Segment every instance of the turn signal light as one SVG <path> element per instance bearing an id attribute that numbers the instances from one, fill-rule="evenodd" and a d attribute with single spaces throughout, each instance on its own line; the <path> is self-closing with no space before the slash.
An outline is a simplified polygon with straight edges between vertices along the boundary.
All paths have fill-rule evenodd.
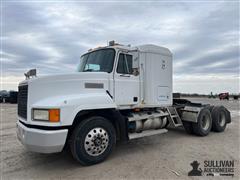
<path id="1" fill-rule="evenodd" d="M 52 122 L 59 122 L 60 120 L 60 110 L 58 109 L 49 109 L 49 121 Z"/>

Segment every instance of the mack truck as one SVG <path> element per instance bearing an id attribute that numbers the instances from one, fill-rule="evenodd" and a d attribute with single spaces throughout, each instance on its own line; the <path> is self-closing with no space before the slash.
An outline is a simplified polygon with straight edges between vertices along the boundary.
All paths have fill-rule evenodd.
<path id="1" fill-rule="evenodd" d="M 138 138 L 165 133 L 173 128 L 184 127 L 187 133 L 199 136 L 207 136 L 211 131 L 222 132 L 225 130 L 227 124 L 231 122 L 230 112 L 224 106 L 215 106 L 208 104 L 195 103 L 185 99 L 173 99 L 172 87 L 173 77 L 172 58 L 173 56 L 169 49 L 155 45 L 149 44 L 134 47 L 121 45 L 111 41 L 107 46 L 91 49 L 81 56 L 79 64 L 75 73 L 44 76 L 37 76 L 36 70 L 31 70 L 26 74 L 26 80 L 19 83 L 18 103 L 17 132 L 17 136 L 21 143 L 30 151 L 42 153 L 57 153 L 68 147 L 74 159 L 84 165 L 91 165 L 104 161 L 112 152 L 117 142 L 123 142 Z"/>

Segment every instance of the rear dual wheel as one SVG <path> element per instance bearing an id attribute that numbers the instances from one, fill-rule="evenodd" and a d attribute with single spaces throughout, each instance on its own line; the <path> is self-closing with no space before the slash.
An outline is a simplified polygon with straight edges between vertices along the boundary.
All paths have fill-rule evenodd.
<path id="1" fill-rule="evenodd" d="M 217 106 L 213 107 L 213 108 L 211 113 L 213 121 L 212 126 L 212 130 L 216 132 L 223 132 L 225 130 L 227 123 L 227 118 L 228 118 L 226 109 L 222 106 Z"/>
<path id="2" fill-rule="evenodd" d="M 193 133 L 199 136 L 204 136 L 208 135 L 211 130 L 212 126 L 212 119 L 211 114 L 208 108 L 204 107 L 206 108 L 201 109 L 201 111 L 200 111 L 197 119 L 197 123 L 192 123 Z"/>
<path id="3" fill-rule="evenodd" d="M 200 136 L 204 136 L 208 135 L 212 127 L 212 121 L 211 114 L 209 109 L 205 107 L 206 108 L 201 109 L 201 111 L 200 111 L 197 119 L 197 123 L 193 122 L 191 122 L 183 121 L 183 125 L 185 129 L 185 131 L 189 134 L 194 134 Z"/>
<path id="4" fill-rule="evenodd" d="M 181 122 L 183 123 L 183 126 L 185 130 L 188 134 L 194 134 L 193 131 L 192 123 L 193 124 L 192 122 L 185 121 Z"/>
<path id="5" fill-rule="evenodd" d="M 228 117 L 226 108 L 225 108 L 222 106 L 209 106 L 211 107 L 206 107 L 202 109 L 199 113 L 198 120 L 197 118 L 197 123 L 183 121 L 183 125 L 187 133 L 191 134 L 195 134 L 201 136 L 205 136 L 209 134 L 210 130 L 217 132 L 222 132 L 225 130 L 227 123 L 227 119 Z"/>

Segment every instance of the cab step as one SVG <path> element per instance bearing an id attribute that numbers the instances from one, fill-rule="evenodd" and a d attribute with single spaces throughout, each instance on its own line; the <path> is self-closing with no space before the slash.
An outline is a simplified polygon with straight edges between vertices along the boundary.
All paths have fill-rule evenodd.
<path id="1" fill-rule="evenodd" d="M 143 137 L 155 135 L 165 133 L 169 131 L 166 129 L 158 129 L 156 130 L 146 130 L 140 133 L 129 133 L 129 137 L 130 141 L 131 139 L 135 139 Z"/>
<path id="2" fill-rule="evenodd" d="M 182 126 L 182 121 L 178 114 L 177 109 L 176 111 L 175 107 L 167 107 L 167 110 L 169 114 L 170 123 L 170 127 L 177 127 Z"/>

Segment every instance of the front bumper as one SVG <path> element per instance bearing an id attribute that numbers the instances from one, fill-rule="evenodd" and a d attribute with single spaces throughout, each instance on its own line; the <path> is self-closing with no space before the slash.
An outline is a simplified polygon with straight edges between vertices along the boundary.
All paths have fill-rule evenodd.
<path id="1" fill-rule="evenodd" d="M 34 152 L 45 153 L 50 153 L 61 152 L 65 144 L 67 137 L 68 129 L 54 130 L 44 130 L 33 128 L 29 128 L 24 125 L 18 121 L 16 125 L 17 127 L 17 136 L 21 143 L 29 150 Z"/>

